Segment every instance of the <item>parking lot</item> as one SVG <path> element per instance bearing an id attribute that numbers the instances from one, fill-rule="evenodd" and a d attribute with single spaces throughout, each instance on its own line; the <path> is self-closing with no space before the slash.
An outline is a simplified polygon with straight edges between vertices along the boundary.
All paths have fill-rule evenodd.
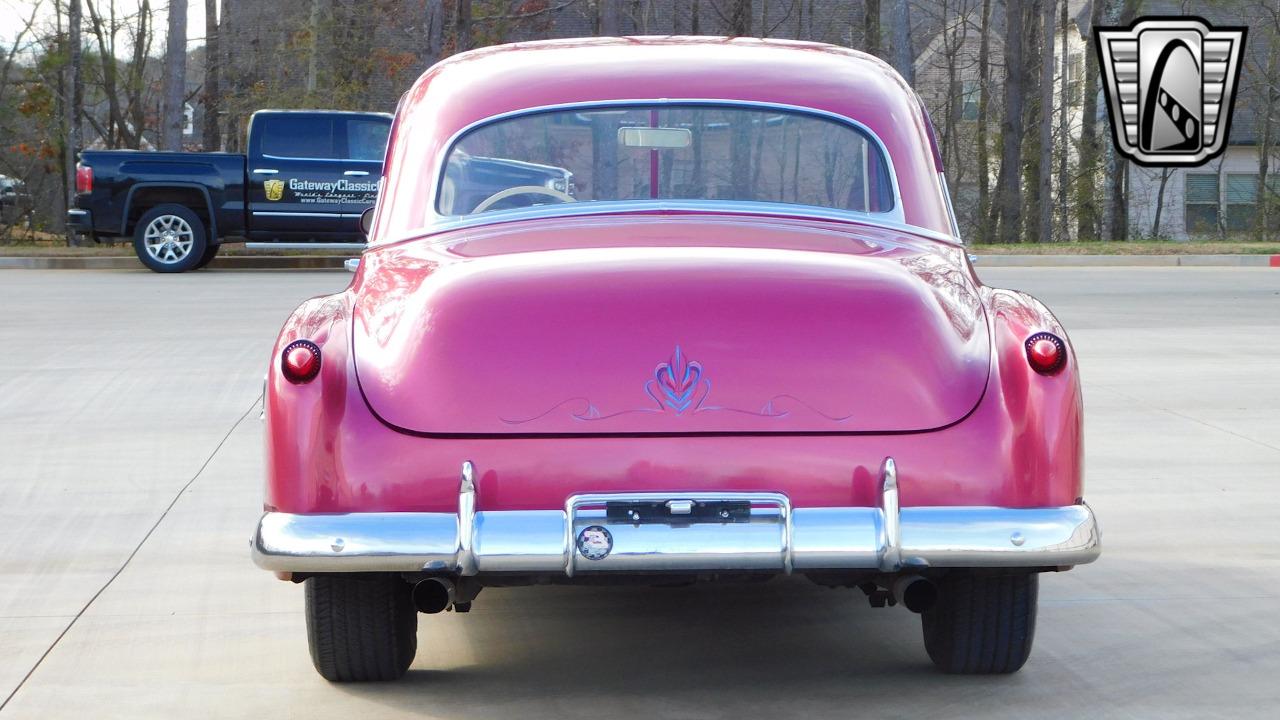
<path id="1" fill-rule="evenodd" d="M 981 275 L 992 284 L 1026 289 L 1050 304 L 1073 335 L 1082 368 L 1087 408 L 1087 497 L 1103 523 L 1104 553 L 1099 563 L 1043 578 L 1036 648 L 1024 671 L 1009 677 L 953 677 L 935 673 L 924 653 L 918 619 L 903 609 L 873 610 L 858 591 L 831 591 L 795 578 L 762 584 L 640 589 L 488 589 L 469 613 L 420 617 L 418 657 L 404 682 L 381 685 L 329 685 L 314 673 L 307 654 L 300 587 L 276 581 L 249 561 L 247 539 L 260 511 L 262 447 L 258 400 L 271 343 L 288 312 L 302 299 L 342 288 L 346 273 L 217 271 L 164 277 L 138 271 L 0 271 L 0 702 L 0 718 L 345 717 L 537 718 L 616 717 L 1189 717 L 1240 717 L 1273 713 L 1280 688 L 1280 270 L 1261 268 L 986 268 Z"/>

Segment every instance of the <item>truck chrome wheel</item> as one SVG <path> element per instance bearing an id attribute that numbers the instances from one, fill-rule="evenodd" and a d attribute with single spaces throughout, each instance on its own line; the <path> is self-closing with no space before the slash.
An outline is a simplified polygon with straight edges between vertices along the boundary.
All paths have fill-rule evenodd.
<path id="1" fill-rule="evenodd" d="M 186 258 L 191 252 L 194 241 L 194 233 L 190 225 L 182 218 L 175 215 L 161 215 L 150 222 L 145 229 L 144 241 L 147 252 L 159 263 L 174 264 Z"/>

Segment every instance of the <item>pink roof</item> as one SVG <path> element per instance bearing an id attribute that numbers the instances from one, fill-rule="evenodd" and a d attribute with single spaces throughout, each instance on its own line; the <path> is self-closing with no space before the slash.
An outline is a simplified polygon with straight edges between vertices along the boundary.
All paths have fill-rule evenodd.
<path id="1" fill-rule="evenodd" d="M 383 242 L 421 234 L 432 219 L 435 173 L 450 138 L 470 124 L 501 114 L 536 107 L 597 101 L 709 99 L 784 104 L 830 112 L 862 123 L 884 143 L 897 177 L 906 223 L 950 236 L 949 217 L 919 99 L 892 68 L 875 57 L 844 48 L 818 43 L 740 38 L 646 37 L 642 38 L 594 38 L 530 42 L 483 48 L 457 55 L 432 67 L 409 89 L 398 112 L 386 171 L 387 179 L 375 227 L 375 241 Z"/>

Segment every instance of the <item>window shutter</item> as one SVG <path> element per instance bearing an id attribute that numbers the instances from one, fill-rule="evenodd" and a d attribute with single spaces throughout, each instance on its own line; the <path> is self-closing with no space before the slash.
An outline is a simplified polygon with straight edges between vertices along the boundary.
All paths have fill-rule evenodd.
<path id="1" fill-rule="evenodd" d="M 1252 204 L 1257 202 L 1257 188 L 1258 176 L 1254 174 L 1227 174 L 1225 201 L 1230 204 Z"/>
<path id="2" fill-rule="evenodd" d="M 1211 203 L 1216 205 L 1219 201 L 1219 193 L 1218 178 L 1217 174 L 1199 173 L 1188 173 L 1185 177 L 1185 187 L 1186 203 Z"/>

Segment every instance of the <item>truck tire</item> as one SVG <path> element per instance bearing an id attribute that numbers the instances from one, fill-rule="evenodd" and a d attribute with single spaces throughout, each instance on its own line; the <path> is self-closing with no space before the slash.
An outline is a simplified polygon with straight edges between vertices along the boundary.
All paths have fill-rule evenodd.
<path id="1" fill-rule="evenodd" d="M 922 615 L 923 632 L 926 649 L 932 661 L 944 672 L 958 674 L 1006 674 L 1018 671 L 1028 658 L 1033 644 L 1038 596 L 1038 574 L 993 575 L 953 574 L 938 582 L 938 598 L 934 607 Z"/>
<path id="2" fill-rule="evenodd" d="M 207 243 L 204 253 L 194 269 L 202 269 L 208 265 L 217 255 L 220 248 L 220 244 Z"/>
<path id="3" fill-rule="evenodd" d="M 336 577 L 330 576 L 311 577 L 305 581 L 306 624 L 310 654 L 316 670 L 329 681 L 338 682 L 394 680 L 404 675 L 416 654 L 417 612 L 412 602 L 410 585 L 397 576 L 381 574 Z"/>
<path id="4" fill-rule="evenodd" d="M 134 231 L 134 248 L 139 259 L 151 270 L 162 273 L 183 272 L 196 268 L 208 246 L 207 232 L 199 216 L 187 206 L 166 202 L 145 212 L 136 224 Z"/>

